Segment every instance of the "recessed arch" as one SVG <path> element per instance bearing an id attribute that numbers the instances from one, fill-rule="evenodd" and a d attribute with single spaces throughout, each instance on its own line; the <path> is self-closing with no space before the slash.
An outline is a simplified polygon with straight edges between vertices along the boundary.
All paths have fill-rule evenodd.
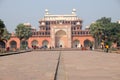
<path id="1" fill-rule="evenodd" d="M 57 36 L 61 36 L 66 35 L 66 32 L 62 30 L 58 30 L 60 31 L 57 31 L 55 35 Z"/>
<path id="2" fill-rule="evenodd" d="M 48 46 L 49 43 L 48 40 L 43 40 L 42 45 L 43 46 L 49 47 Z"/>
<path id="3" fill-rule="evenodd" d="M 80 41 L 78 40 L 74 40 L 73 43 L 73 48 L 79 48 L 80 46 Z"/>
<path id="4" fill-rule="evenodd" d="M 32 46 L 37 46 L 38 45 L 38 41 L 37 40 L 33 40 L 31 43 Z"/>
<path id="5" fill-rule="evenodd" d="M 27 47 L 28 46 L 28 42 L 26 40 L 22 40 L 24 41 L 21 41 L 21 46 L 23 47 Z"/>
<path id="6" fill-rule="evenodd" d="M 13 41 L 10 42 L 10 48 L 17 48 L 17 42 L 13 40 Z"/>
<path id="7" fill-rule="evenodd" d="M 56 32 L 55 35 L 55 47 L 60 48 L 60 47 L 65 48 L 67 45 L 67 35 L 65 31 L 64 30 L 60 30 Z"/>
<path id="8" fill-rule="evenodd" d="M 24 41 L 21 42 L 22 45 L 28 45 L 28 42 L 24 40 Z"/>
<path id="9" fill-rule="evenodd" d="M 92 43 L 89 39 L 85 39 L 87 40 L 84 40 L 84 47 L 89 47 L 93 44 Z"/>

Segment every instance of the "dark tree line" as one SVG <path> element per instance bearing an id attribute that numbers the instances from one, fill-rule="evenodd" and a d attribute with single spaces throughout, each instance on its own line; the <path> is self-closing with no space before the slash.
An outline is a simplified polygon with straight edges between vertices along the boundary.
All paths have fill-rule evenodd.
<path id="1" fill-rule="evenodd" d="M 6 42 L 10 39 L 10 35 L 11 35 L 7 30 L 5 25 L 3 21 L 0 19 L 0 41 L 6 41 Z"/>

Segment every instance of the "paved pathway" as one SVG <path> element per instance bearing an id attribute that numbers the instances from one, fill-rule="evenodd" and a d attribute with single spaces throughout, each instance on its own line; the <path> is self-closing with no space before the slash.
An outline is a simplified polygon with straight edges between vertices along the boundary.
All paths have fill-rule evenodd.
<path id="1" fill-rule="evenodd" d="M 95 51 L 74 51 L 68 52 L 70 51 L 64 51 L 66 52 L 62 52 L 62 56 L 64 60 L 65 69 L 64 67 L 64 69 L 66 73 L 65 76 L 66 74 L 66 79 L 64 80 L 120 80 L 120 56 L 119 54 L 111 53 L 93 52 Z"/>
<path id="2" fill-rule="evenodd" d="M 60 52 L 56 51 L 54 53 L 53 51 L 51 55 L 51 52 L 31 52 L 19 54 L 13 55 L 8 56 L 0 57 L 0 80 L 53 80 L 54 78 L 55 71 L 58 57 L 58 53 Z"/>
<path id="3" fill-rule="evenodd" d="M 91 51 L 61 51 L 61 55 L 60 64 L 58 69 L 58 73 L 57 80 L 120 80 L 120 54 L 111 53 L 107 53 Z M 0 57 L 0 80 L 54 80 L 54 76 L 56 68 L 56 66 L 58 61 L 59 51 L 41 51 L 35 52 L 35 51 L 33 52 L 25 53 L 21 54 L 13 55 L 8 56 Z"/>

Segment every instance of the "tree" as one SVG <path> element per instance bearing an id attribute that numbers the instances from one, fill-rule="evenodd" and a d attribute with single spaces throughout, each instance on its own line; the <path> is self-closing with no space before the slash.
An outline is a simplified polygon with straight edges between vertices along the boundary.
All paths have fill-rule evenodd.
<path id="1" fill-rule="evenodd" d="M 10 38 L 10 34 L 5 27 L 5 26 L 4 22 L 0 19 L 0 43 L 1 41 L 0 48 L 6 48 L 5 47 L 5 40 L 7 42 Z M 4 49 L 0 49 L 2 50 Z"/>
<path id="2" fill-rule="evenodd" d="M 6 41 L 6 42 L 10 39 L 11 35 L 7 30 L 8 29 L 4 28 L 3 37 L 2 35 L 1 39 Z"/>
<path id="3" fill-rule="evenodd" d="M 31 28 L 29 27 L 27 27 L 23 24 L 19 24 L 15 30 L 16 31 L 16 35 L 20 40 L 20 42 L 21 44 L 23 39 L 26 41 L 29 37 L 33 36 L 32 35 Z M 22 48 L 22 43 L 21 45 Z"/>
<path id="4" fill-rule="evenodd" d="M 100 25 L 102 24 L 98 21 L 96 22 L 91 24 L 90 27 L 90 32 L 94 38 L 95 40 L 95 48 L 96 48 L 100 45 L 102 34 L 103 36 L 103 32 L 104 28 L 102 26 L 104 25 Z"/>
<path id="5" fill-rule="evenodd" d="M 4 30 L 5 26 L 4 22 L 0 19 L 0 41 L 1 39 L 1 38 L 3 35 Z"/>
<path id="6" fill-rule="evenodd" d="M 110 47 L 112 43 L 117 42 L 117 43 L 120 42 L 120 38 L 119 40 L 120 34 L 120 24 L 112 22 L 111 23 L 111 18 L 102 17 L 102 18 L 97 20 L 96 22 L 91 24 L 90 27 L 90 31 L 93 36 L 95 39 L 95 43 L 96 47 L 95 45 L 96 49 L 100 44 L 103 40 L 104 42 L 104 44 L 108 44 Z"/>
<path id="7" fill-rule="evenodd" d="M 111 42 L 118 43 L 119 45 L 120 41 L 120 24 L 116 23 L 111 23 L 111 28 L 109 30 L 109 38 L 108 38 Z"/>

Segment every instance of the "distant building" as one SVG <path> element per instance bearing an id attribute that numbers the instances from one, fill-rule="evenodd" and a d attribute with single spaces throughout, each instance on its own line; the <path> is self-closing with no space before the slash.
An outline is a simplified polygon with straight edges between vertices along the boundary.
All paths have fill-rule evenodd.
<path id="1" fill-rule="evenodd" d="M 61 47 L 64 48 L 80 48 L 81 46 L 85 46 L 85 47 L 89 46 L 89 43 L 93 41 L 94 41 L 94 40 L 89 31 L 89 28 L 88 28 L 84 30 L 82 30 L 82 23 L 83 21 L 76 15 L 76 11 L 77 10 L 73 9 L 72 14 L 64 15 L 56 15 L 50 14 L 48 10 L 46 8 L 45 13 L 45 14 L 43 18 L 39 20 L 39 30 L 37 30 L 34 28 L 32 28 L 32 37 L 31 37 L 27 40 L 27 44 L 29 48 L 32 48 L 33 44 L 35 46 L 40 46 L 38 47 L 43 46 L 59 48 Z M 7 46 L 11 47 L 20 48 L 20 42 L 19 38 L 17 38 L 13 33 L 13 35 L 9 41 L 7 42 Z M 32 26 L 28 23 L 24 24 L 26 25 L 30 25 L 30 27 Z"/>
<path id="2" fill-rule="evenodd" d="M 120 24 L 120 20 L 118 21 L 116 22 Z"/>

